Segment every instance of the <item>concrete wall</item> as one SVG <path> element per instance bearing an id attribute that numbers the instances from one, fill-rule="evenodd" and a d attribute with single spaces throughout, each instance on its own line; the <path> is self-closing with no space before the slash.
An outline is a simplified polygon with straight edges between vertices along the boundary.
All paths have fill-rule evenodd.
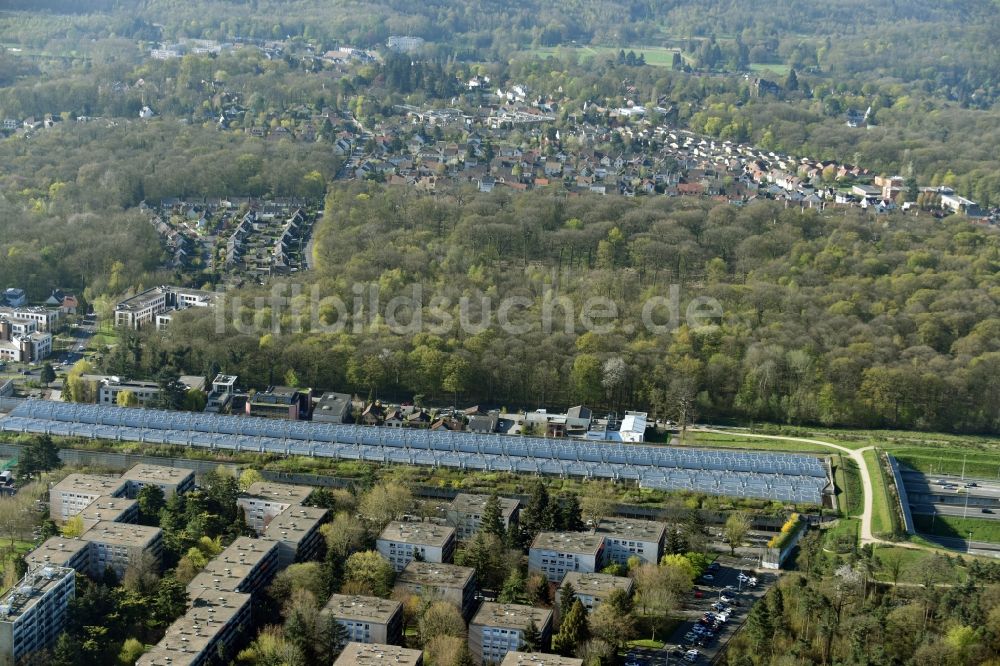
<path id="1" fill-rule="evenodd" d="M 892 455 L 887 453 L 886 455 L 891 469 L 899 501 L 905 529 L 908 534 L 915 534 L 915 528 L 905 487 L 900 470 L 898 462 Z"/>

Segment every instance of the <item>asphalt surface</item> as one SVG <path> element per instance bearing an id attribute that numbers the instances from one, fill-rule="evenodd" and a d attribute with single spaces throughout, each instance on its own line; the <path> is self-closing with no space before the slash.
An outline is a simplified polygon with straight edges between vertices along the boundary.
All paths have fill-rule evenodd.
<path id="1" fill-rule="evenodd" d="M 1000 520 L 1000 480 L 946 475 L 928 475 L 909 469 L 901 471 L 911 511 L 914 515 L 938 515 L 993 520 Z M 978 541 L 957 537 L 938 536 L 920 532 L 921 536 L 946 548 L 975 555 L 1000 558 L 1000 544 Z"/>
<path id="2" fill-rule="evenodd" d="M 724 555 L 716 560 L 722 565 L 711 582 L 696 582 L 696 589 L 702 591 L 704 595 L 700 600 L 693 596 L 685 603 L 682 612 L 688 619 L 680 624 L 668 639 L 664 648 L 660 650 L 648 649 L 632 649 L 626 657 L 625 663 L 640 666 L 659 666 L 688 664 L 681 656 L 692 648 L 698 650 L 699 656 L 695 664 L 707 664 L 713 662 L 742 625 L 754 603 L 760 600 L 769 588 L 778 578 L 777 573 L 770 571 L 762 572 L 753 568 L 757 558 L 743 558 Z M 728 621 L 705 647 L 689 644 L 683 637 L 693 629 L 705 612 L 714 611 L 711 606 L 718 601 L 723 592 L 739 601 L 739 606 L 733 605 Z M 738 575 L 741 570 L 758 579 L 758 584 L 755 589 L 739 583 Z M 725 591 L 726 586 L 732 586 L 733 590 Z"/>

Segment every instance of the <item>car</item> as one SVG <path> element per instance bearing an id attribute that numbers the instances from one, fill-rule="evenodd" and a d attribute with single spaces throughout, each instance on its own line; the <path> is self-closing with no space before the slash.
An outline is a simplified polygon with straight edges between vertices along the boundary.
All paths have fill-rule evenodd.
<path id="1" fill-rule="evenodd" d="M 722 589 L 725 591 L 731 591 L 736 590 L 736 587 L 732 585 L 727 585 Z"/>
<path id="2" fill-rule="evenodd" d="M 704 597 L 704 593 L 703 591 L 699 589 L 695 589 L 694 592 L 694 598 L 699 599 L 703 598 Z"/>
<path id="3" fill-rule="evenodd" d="M 696 650 L 692 649 L 685 653 L 684 657 L 685 661 L 692 663 L 696 662 L 701 654 Z"/>
<path id="4" fill-rule="evenodd" d="M 725 605 L 720 602 L 717 602 L 712 604 L 711 608 L 718 611 L 723 611 Z"/>
<path id="5" fill-rule="evenodd" d="M 631 661 L 626 661 L 624 666 L 640 666 L 640 662 L 633 660 L 629 660 Z"/>
<path id="6" fill-rule="evenodd" d="M 978 484 L 974 482 L 970 482 L 965 484 L 965 487 L 970 488 L 974 488 L 978 487 Z"/>
<path id="7" fill-rule="evenodd" d="M 709 564 L 707 568 L 708 571 L 718 571 L 721 567 L 721 566 L 717 561 Z"/>
<path id="8" fill-rule="evenodd" d="M 714 581 L 714 575 L 710 574 L 711 573 L 706 573 L 702 575 L 702 579 L 709 582 Z"/>
<path id="9" fill-rule="evenodd" d="M 688 632 L 683 636 L 684 642 L 691 643 L 697 640 L 699 636 L 693 632 Z"/>
<path id="10" fill-rule="evenodd" d="M 725 595 L 721 595 L 720 600 L 721 602 L 726 603 L 731 603 L 733 600 L 733 598 L 729 596 Z"/>
<path id="11" fill-rule="evenodd" d="M 740 572 L 737 577 L 739 581 L 743 581 L 744 582 L 748 581 L 750 577 L 745 574 L 746 573 Z"/>
<path id="12" fill-rule="evenodd" d="M 992 514 L 993 512 L 993 510 L 989 508 L 985 507 L 981 509 L 981 512 L 985 514 Z"/>
<path id="13" fill-rule="evenodd" d="M 705 636 L 707 637 L 703 637 L 696 641 L 697 642 L 695 643 L 701 647 L 707 647 L 711 641 L 710 637 Z"/>
<path id="14" fill-rule="evenodd" d="M 758 579 L 755 577 L 751 577 L 747 583 L 752 587 L 756 587 L 758 583 Z"/>

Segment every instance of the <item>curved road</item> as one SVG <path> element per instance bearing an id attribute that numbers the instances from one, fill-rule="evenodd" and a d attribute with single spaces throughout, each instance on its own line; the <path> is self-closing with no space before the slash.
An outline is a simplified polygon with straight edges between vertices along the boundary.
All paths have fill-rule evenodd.
<path id="1" fill-rule="evenodd" d="M 861 475 L 863 487 L 863 511 L 861 517 L 861 544 L 874 543 L 881 543 L 881 540 L 874 538 L 871 529 L 873 506 L 873 487 L 871 477 L 863 456 L 863 452 L 875 448 L 870 446 L 859 449 L 851 449 L 840 445 L 813 439 L 793 437 L 743 433 L 732 430 L 702 427 L 690 428 L 697 431 L 731 435 L 735 434 L 745 437 L 783 441 L 789 441 L 813 444 L 837 450 L 850 456 L 858 466 Z"/>

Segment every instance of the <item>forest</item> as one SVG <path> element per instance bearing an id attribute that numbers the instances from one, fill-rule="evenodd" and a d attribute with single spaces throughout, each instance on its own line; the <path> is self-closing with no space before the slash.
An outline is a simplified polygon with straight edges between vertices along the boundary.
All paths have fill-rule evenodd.
<path id="1" fill-rule="evenodd" d="M 963 220 L 910 217 L 874 218 L 852 210 L 819 214 L 761 201 L 742 208 L 693 200 L 566 197 L 541 194 L 433 197 L 368 183 L 332 188 L 317 236 L 315 282 L 284 289 L 301 314 L 315 308 L 315 330 L 287 304 L 274 310 L 268 293 L 242 292 L 242 304 L 229 302 L 224 333 L 213 314 L 185 313 L 166 336 L 118 346 L 107 359 L 116 374 L 140 376 L 170 362 L 185 372 L 206 373 L 219 368 L 258 388 L 290 376 L 303 387 L 346 389 L 376 398 L 479 401 L 529 409 L 583 403 L 601 409 L 648 408 L 659 417 L 750 420 L 998 433 L 996 383 L 1000 368 L 997 272 L 1000 238 Z M 647 299 L 668 295 L 675 284 L 682 309 L 694 297 L 709 297 L 721 305 L 721 318 L 654 331 L 641 323 Z M 348 303 L 377 289 L 383 301 L 401 294 L 421 301 L 422 329 L 396 332 L 384 319 L 331 307 L 333 295 Z M 478 330 L 461 324 L 460 298 L 472 301 L 471 324 L 483 323 L 477 304 L 513 296 L 521 299 L 512 320 L 531 329 L 511 334 L 494 317 Z M 576 316 L 589 297 L 608 298 L 618 310 L 600 333 Z M 541 324 L 547 307 L 555 320 L 548 334 Z M 666 311 L 654 310 L 655 323 L 665 322 Z M 250 310 L 255 295 L 265 299 Z"/>

